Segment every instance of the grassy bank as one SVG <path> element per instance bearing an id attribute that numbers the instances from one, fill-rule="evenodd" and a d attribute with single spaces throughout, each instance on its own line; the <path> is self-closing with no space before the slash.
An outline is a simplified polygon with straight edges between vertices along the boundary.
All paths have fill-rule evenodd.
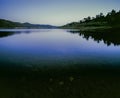
<path id="1" fill-rule="evenodd" d="M 94 27 L 96 26 L 92 26 L 88 27 L 80 27 L 79 30 L 82 31 L 94 31 L 92 32 L 97 31 L 102 31 L 111 29 L 113 27 L 106 26 L 102 26 Z"/>

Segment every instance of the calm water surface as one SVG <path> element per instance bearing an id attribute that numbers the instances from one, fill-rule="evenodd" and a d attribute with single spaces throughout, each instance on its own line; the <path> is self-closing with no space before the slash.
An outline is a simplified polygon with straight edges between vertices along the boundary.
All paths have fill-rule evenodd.
<path id="1" fill-rule="evenodd" d="M 108 65 L 113 66 L 120 65 L 120 47 L 119 45 L 115 46 L 112 44 L 108 46 L 102 41 L 102 40 L 98 43 L 91 38 L 87 40 L 82 36 L 76 33 L 72 33 L 68 30 L 56 29 L 39 29 L 34 30 L 30 29 L 8 29 L 4 30 L 0 30 L 0 66 L 13 66 L 11 65 L 20 66 L 40 66 L 38 67 L 45 66 L 68 66 L 72 65 L 77 66 L 87 66 L 91 65 L 100 66 Z"/>

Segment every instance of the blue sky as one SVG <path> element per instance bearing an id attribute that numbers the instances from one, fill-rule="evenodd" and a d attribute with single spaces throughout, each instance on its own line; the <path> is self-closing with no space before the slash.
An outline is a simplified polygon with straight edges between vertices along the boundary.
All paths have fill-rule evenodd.
<path id="1" fill-rule="evenodd" d="M 5 19 L 6 19 L 19 22 L 28 22 L 38 24 L 44 24 L 59 25 L 63 25 L 67 23 L 75 21 L 79 21 L 79 20 L 84 18 L 85 17 L 90 16 L 94 16 L 99 13 L 102 12 L 105 14 L 113 9 L 118 10 L 116 11 L 120 10 L 120 0 L 0 0 L 0 18 Z"/>

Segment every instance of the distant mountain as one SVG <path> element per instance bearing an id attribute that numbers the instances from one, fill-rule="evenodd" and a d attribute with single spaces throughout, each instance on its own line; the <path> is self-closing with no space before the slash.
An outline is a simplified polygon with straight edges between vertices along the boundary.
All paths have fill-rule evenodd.
<path id="1" fill-rule="evenodd" d="M 16 22 L 15 22 L 3 19 L 0 19 L 0 28 L 20 28 L 33 29 L 48 29 L 57 28 L 57 26 L 48 25 L 38 24 L 22 23 Z"/>
<path id="2" fill-rule="evenodd" d="M 34 24 L 26 23 L 21 24 L 24 26 L 22 27 L 32 28 L 45 29 L 45 28 L 48 29 L 57 28 L 57 26 L 48 25 L 38 24 Z"/>

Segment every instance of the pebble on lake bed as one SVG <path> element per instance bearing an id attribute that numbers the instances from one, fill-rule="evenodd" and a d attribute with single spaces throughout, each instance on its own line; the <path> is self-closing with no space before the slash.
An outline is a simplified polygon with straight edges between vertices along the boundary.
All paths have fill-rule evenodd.
<path id="1" fill-rule="evenodd" d="M 71 76 L 70 78 L 69 76 L 69 80 L 72 82 L 74 79 L 75 78 Z"/>
<path id="2" fill-rule="evenodd" d="M 60 80 L 59 85 L 64 85 L 64 83 L 65 82 L 61 81 Z"/>
<path id="3" fill-rule="evenodd" d="M 54 80 L 51 78 L 48 80 L 51 82 Z"/>
<path id="4" fill-rule="evenodd" d="M 54 91 L 53 88 L 49 88 L 49 91 L 52 92 Z"/>

